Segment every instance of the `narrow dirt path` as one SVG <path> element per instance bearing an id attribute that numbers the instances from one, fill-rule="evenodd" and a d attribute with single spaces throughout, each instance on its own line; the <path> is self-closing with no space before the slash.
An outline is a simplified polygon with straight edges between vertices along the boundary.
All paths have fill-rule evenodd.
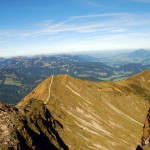
<path id="1" fill-rule="evenodd" d="M 45 104 L 47 104 L 48 100 L 49 101 L 51 94 L 51 89 L 54 77 L 52 74 L 51 81 L 51 82 L 49 86 L 49 93 L 47 99 L 44 103 Z"/>

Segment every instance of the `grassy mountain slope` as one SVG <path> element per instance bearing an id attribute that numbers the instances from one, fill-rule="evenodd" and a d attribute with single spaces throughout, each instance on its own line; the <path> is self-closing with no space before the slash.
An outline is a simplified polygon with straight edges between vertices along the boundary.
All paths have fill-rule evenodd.
<path id="1" fill-rule="evenodd" d="M 142 128 L 143 124 L 147 111 L 149 103 L 150 93 L 150 70 L 149 70 L 125 80 L 118 82 L 96 82 L 84 81 L 70 77 L 71 76 L 65 75 L 51 76 L 44 81 L 28 95 L 17 105 L 23 109 L 27 106 L 29 106 L 32 100 L 35 99 L 43 104 L 46 104 L 46 107 L 55 120 L 61 124 L 63 128 L 62 132 L 57 131 L 60 137 L 68 147 L 70 149 L 82 149 L 80 150 L 89 149 L 89 150 L 96 149 L 107 150 L 114 149 L 112 150 L 129 149 L 135 149 L 136 145 L 140 142 L 140 138 L 142 134 Z"/>

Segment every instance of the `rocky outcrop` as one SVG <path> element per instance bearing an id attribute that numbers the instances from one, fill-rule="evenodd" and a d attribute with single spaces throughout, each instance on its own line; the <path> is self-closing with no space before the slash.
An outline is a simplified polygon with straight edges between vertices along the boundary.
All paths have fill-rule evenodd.
<path id="1" fill-rule="evenodd" d="M 31 100 L 28 104 L 23 107 L 25 108 L 19 108 L 19 109 L 11 107 L 5 104 L 1 103 L 0 108 L 1 109 L 0 114 L 1 118 L 0 119 L 0 126 L 2 134 L 1 133 L 0 139 L 0 143 L 1 143 L 0 147 L 6 149 L 23 150 L 27 150 L 31 149 L 40 150 L 44 149 L 45 150 L 67 150 L 68 148 L 62 139 L 59 135 L 58 131 L 63 133 L 63 127 L 58 121 L 54 119 L 44 104 L 37 100 Z"/>
<path id="2" fill-rule="evenodd" d="M 13 138 L 12 140 L 11 133 L 14 129 L 15 127 L 15 123 L 14 118 L 17 114 L 18 112 L 17 108 L 16 108 L 12 106 L 7 105 L 1 102 L 0 103 L 0 134 L 1 132 L 0 137 L 0 148 L 4 149 L 9 148 L 13 148 L 13 147 L 15 144 L 15 142 Z"/>
<path id="3" fill-rule="evenodd" d="M 149 144 L 150 146 L 150 106 L 148 112 L 149 113 L 147 113 L 143 128 L 143 132 L 141 140 L 141 143 L 138 145 L 136 150 L 140 150 L 140 148 L 143 150 L 145 150 L 150 149 Z"/>

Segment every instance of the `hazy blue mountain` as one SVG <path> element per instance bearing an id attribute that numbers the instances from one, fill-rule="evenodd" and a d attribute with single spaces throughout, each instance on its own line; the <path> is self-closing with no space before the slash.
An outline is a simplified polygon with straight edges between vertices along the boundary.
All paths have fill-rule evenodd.
<path id="1" fill-rule="evenodd" d="M 4 61 L 5 59 L 6 58 L 0 57 L 0 61 Z"/>
<path id="2" fill-rule="evenodd" d="M 131 72 L 133 73 L 131 74 L 135 74 L 140 72 L 149 68 L 149 66 L 140 64 L 141 63 L 128 63 L 130 64 L 126 64 L 119 67 L 118 71 Z"/>
<path id="3" fill-rule="evenodd" d="M 141 50 L 137 50 L 132 52 L 126 55 L 129 56 L 127 57 L 134 59 L 134 58 L 137 59 L 145 59 L 143 60 L 150 58 L 150 50 L 149 50 L 139 49 Z"/>
<path id="4" fill-rule="evenodd" d="M 106 56 L 100 59 L 100 61 L 108 65 L 115 66 L 119 67 L 119 66 L 130 63 L 137 63 L 146 64 L 150 64 L 150 50 L 147 50 L 141 49 L 139 50 L 134 51 L 128 52 L 130 51 L 123 53 L 122 53 L 115 55 L 110 56 Z"/>

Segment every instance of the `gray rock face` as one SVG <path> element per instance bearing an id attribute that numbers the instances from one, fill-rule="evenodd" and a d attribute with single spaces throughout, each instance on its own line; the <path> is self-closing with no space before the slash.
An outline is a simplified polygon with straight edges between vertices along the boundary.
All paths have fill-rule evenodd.
<path id="1" fill-rule="evenodd" d="M 17 111 L 17 108 L 9 106 L 1 102 L 0 103 L 0 133 L 1 131 L 0 138 L 0 148 L 4 148 L 5 149 L 7 147 L 12 148 L 15 142 L 11 137 L 11 131 L 13 131 L 15 127 L 14 117 L 17 113 L 18 109 Z"/>

